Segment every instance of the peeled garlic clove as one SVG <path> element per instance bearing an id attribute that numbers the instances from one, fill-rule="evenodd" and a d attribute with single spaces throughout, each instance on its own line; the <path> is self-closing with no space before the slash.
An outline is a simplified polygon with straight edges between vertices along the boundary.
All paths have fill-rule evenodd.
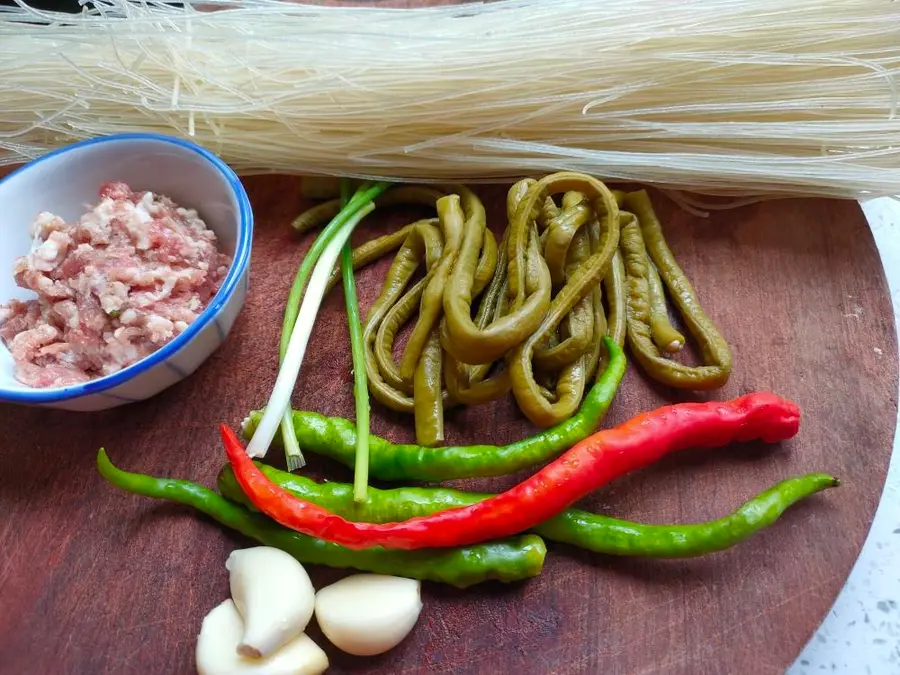
<path id="1" fill-rule="evenodd" d="M 274 653 L 281 647 L 303 633 L 313 614 L 315 599 L 315 590 L 303 566 L 291 556 L 277 548 L 261 546 L 232 552 L 225 564 L 230 574 L 231 595 L 243 620 L 244 632 L 236 650 L 242 655 L 249 657 L 264 657 Z"/>
<path id="2" fill-rule="evenodd" d="M 421 598 L 421 584 L 418 580 L 374 574 L 359 574 L 349 576 L 318 591 L 315 600 L 315 612 L 318 624 L 327 638 L 342 651 L 359 656 L 368 656 L 383 653 L 393 648 L 407 636 L 417 621 L 423 606 Z"/>
<path id="3" fill-rule="evenodd" d="M 204 618 L 196 647 L 196 662 L 199 675 L 321 675 L 329 666 L 327 655 L 305 633 L 301 634 L 272 655 L 265 658 L 248 658 L 238 654 L 237 648 L 244 632 L 244 625 L 240 614 L 233 601 L 229 599 L 217 606 Z"/>

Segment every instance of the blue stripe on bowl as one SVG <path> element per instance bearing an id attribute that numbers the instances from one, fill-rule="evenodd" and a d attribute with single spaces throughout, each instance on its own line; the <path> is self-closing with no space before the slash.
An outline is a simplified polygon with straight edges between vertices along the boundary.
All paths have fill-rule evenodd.
<path id="1" fill-rule="evenodd" d="M 221 324 L 220 317 L 216 317 L 214 321 L 215 326 L 218 334 L 220 346 L 225 341 L 226 337 L 226 333 L 224 329 Z"/>
<path id="2" fill-rule="evenodd" d="M 166 361 L 165 365 L 168 369 L 174 373 L 181 379 L 185 379 L 188 375 L 188 373 L 171 361 Z"/>
<path id="3" fill-rule="evenodd" d="M 85 140 L 45 154 L 6 176 L 3 181 L 51 157 L 90 145 L 127 140 L 153 140 L 181 147 L 200 155 L 217 168 L 230 184 L 239 207 L 239 219 L 238 238 L 231 267 L 219 291 L 204 311 L 184 332 L 160 349 L 144 359 L 114 374 L 79 385 L 64 388 L 27 391 L 17 390 L 0 392 L 0 400 L 8 402 L 32 404 L 60 402 L 107 391 L 122 384 L 162 363 L 174 355 L 212 322 L 238 289 L 249 263 L 252 245 L 253 215 L 248 195 L 236 174 L 224 161 L 206 149 L 188 141 L 167 135 L 148 133 L 123 133 Z"/>
<path id="4" fill-rule="evenodd" d="M 101 392 L 99 395 L 103 397 L 123 402 L 132 403 L 137 402 L 141 399 L 137 399 L 107 392 Z"/>

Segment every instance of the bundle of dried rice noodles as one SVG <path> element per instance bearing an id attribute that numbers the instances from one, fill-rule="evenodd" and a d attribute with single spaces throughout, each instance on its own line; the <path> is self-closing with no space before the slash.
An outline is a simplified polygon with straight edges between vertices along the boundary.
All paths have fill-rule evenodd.
<path id="1" fill-rule="evenodd" d="M 17 163 L 76 140 L 113 132 L 148 131 L 187 136 L 217 152 L 243 174 L 273 171 L 429 181 L 488 180 L 566 169 L 708 194 L 797 194 L 854 197 L 900 194 L 900 120 L 897 116 L 897 77 L 900 72 L 900 3 L 889 0 L 522 0 L 426 8 L 323 7 L 266 0 L 205 0 L 203 5 L 176 7 L 159 2 L 96 0 L 76 15 L 41 12 L 24 6 L 0 9 L 0 164 Z"/>

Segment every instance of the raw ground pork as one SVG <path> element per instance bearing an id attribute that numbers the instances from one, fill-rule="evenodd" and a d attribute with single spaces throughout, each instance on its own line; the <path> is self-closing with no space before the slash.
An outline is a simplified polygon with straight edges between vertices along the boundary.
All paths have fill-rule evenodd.
<path id="1" fill-rule="evenodd" d="M 39 214 L 31 227 L 33 243 L 30 253 L 17 260 L 13 271 L 18 286 L 37 292 L 37 299 L 0 305 L 0 336 L 16 362 L 16 378 L 27 386 L 39 388 L 68 386 L 113 373 L 153 353 L 182 332 L 196 319 L 219 289 L 232 259 L 218 251 L 216 236 L 193 210 L 181 208 L 166 197 L 147 192 L 134 192 L 124 183 L 109 183 L 100 188 L 100 202 L 77 222 L 70 224 L 47 212 Z"/>

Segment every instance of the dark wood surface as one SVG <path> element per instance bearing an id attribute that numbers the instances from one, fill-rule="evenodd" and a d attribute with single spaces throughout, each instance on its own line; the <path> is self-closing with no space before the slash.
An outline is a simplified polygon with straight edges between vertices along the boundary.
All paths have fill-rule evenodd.
<path id="1" fill-rule="evenodd" d="M 842 477 L 844 486 L 791 509 L 775 526 L 731 551 L 687 561 L 618 560 L 552 544 L 543 575 L 526 583 L 484 585 L 463 592 L 426 583 L 424 614 L 411 636 L 392 653 L 372 660 L 340 656 L 313 626 L 310 633 L 330 652 L 333 673 L 596 673 L 759 674 L 784 672 L 826 613 L 861 548 L 882 489 L 897 413 L 897 355 L 891 307 L 875 245 L 855 203 L 805 200 L 768 202 L 698 219 L 655 194 L 673 250 L 734 349 L 734 374 L 720 398 L 766 388 L 797 400 L 805 415 L 799 437 L 781 446 L 745 445 L 714 451 L 690 451 L 614 483 L 584 501 L 588 509 L 649 522 L 693 522 L 721 516 L 754 493 L 789 475 L 822 469 Z M 105 445 L 114 461 L 127 469 L 194 479 L 211 484 L 224 459 L 214 427 L 222 420 L 237 425 L 248 410 L 264 403 L 275 377 L 278 326 L 290 279 L 307 244 L 293 240 L 286 225 L 300 207 L 297 178 L 259 177 L 247 180 L 257 217 L 250 296 L 229 341 L 191 378 L 147 402 L 103 413 L 83 414 L 0 406 L 0 669 L 1 675 L 193 673 L 193 651 L 202 616 L 229 595 L 224 561 L 230 550 L 251 543 L 184 509 L 125 494 L 106 485 L 93 468 L 97 449 Z M 352 414 L 349 350 L 340 292 L 326 299 L 295 394 L 296 405 L 330 414 Z M 449 441 L 505 443 L 532 431 L 509 400 L 449 415 Z M 648 383 L 633 364 L 606 421 L 610 425 L 662 403 L 686 397 Z M 375 408 L 374 430 L 395 439 L 412 439 L 412 423 Z M 360 274 L 362 309 L 373 300 L 386 262 Z M 313 461 L 312 471 L 338 479 L 350 475 L 342 468 Z M 336 579 L 341 573 L 312 567 L 317 586 Z M 512 478 L 466 483 L 495 490 L 515 482 Z"/>

